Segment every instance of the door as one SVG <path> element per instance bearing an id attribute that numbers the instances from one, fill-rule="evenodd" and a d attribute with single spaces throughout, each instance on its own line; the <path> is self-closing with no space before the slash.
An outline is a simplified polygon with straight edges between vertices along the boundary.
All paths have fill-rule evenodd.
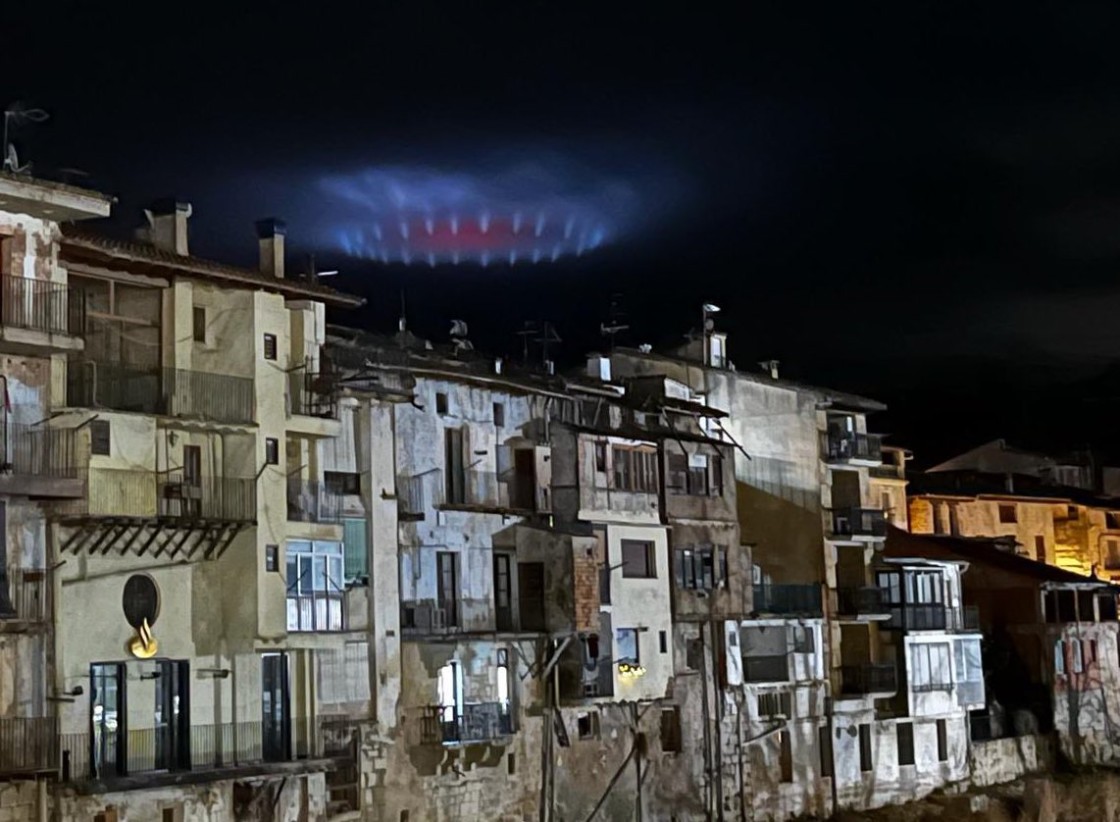
<path id="1" fill-rule="evenodd" d="M 449 627 L 459 627 L 458 605 L 459 579 L 458 564 L 458 555 L 453 552 L 437 552 L 437 600 L 438 606 L 443 612 L 444 626 Z"/>
<path id="2" fill-rule="evenodd" d="M 15 608 L 10 595 L 7 565 L 6 524 L 6 502 L 0 499 L 0 619 L 16 615 Z"/>
<path id="3" fill-rule="evenodd" d="M 90 674 L 91 684 L 90 718 L 91 722 L 91 776 L 101 779 L 125 775 L 126 752 L 124 742 L 126 735 L 124 692 L 124 667 L 121 663 L 91 664 Z"/>
<path id="4" fill-rule="evenodd" d="M 507 554 L 495 553 L 493 557 L 493 566 L 496 630 L 501 631 L 509 631 L 514 630 L 514 623 L 512 611 L 511 568 L 511 557 Z"/>
<path id="5" fill-rule="evenodd" d="M 514 471 L 513 484 L 509 491 L 511 507 L 517 510 L 533 511 L 536 506 L 535 453 L 532 449 L 523 448 L 513 450 L 514 460 Z"/>
<path id="6" fill-rule="evenodd" d="M 544 602 L 545 601 L 544 564 L 537 562 L 524 562 L 518 564 L 519 580 L 519 608 L 522 630 L 542 632 L 546 630 Z"/>
<path id="7" fill-rule="evenodd" d="M 466 480 L 464 466 L 463 433 L 462 429 L 454 428 L 445 429 L 445 486 L 446 504 L 465 504 Z"/>
<path id="8" fill-rule="evenodd" d="M 158 770 L 185 770 L 190 768 L 189 729 L 189 662 L 181 660 L 162 660 L 157 663 L 158 669 L 155 704 L 156 766 Z"/>
<path id="9" fill-rule="evenodd" d="M 183 452 L 182 505 L 184 509 L 182 515 L 190 517 L 197 517 L 202 514 L 201 507 L 202 498 L 201 487 L 201 447 L 196 445 L 184 445 Z"/>
<path id="10" fill-rule="evenodd" d="M 262 655 L 262 756 L 267 761 L 285 761 L 290 759 L 290 720 L 288 670 L 287 654 L 282 653 Z"/>

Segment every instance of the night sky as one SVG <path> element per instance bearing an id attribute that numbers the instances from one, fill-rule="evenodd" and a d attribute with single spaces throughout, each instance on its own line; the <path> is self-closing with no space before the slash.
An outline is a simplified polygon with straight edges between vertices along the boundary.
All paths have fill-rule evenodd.
<path id="1" fill-rule="evenodd" d="M 343 271 L 331 284 L 368 296 L 367 310 L 333 319 L 393 331 L 403 289 L 411 328 L 443 340 L 453 318 L 467 320 L 477 347 L 516 352 L 521 321 L 546 318 L 557 325 L 568 361 L 602 345 L 598 330 L 616 293 L 632 327 L 622 342 L 673 343 L 697 320 L 701 302 L 716 302 L 739 369 L 779 358 L 784 376 L 870 394 L 892 406 L 876 425 L 927 463 L 1001 434 L 1028 446 L 1113 448 L 1111 420 L 1120 409 L 1117 263 L 1120 259 L 1120 5 L 992 3 L 744 4 L 734 16 L 695 4 L 427 4 L 414 2 L 342 7 L 316 3 L 293 16 L 282 3 L 245 11 L 180 3 L 178 16 L 116 12 L 113 4 L 57 4 L 6 9 L 0 63 L 0 103 L 18 100 L 49 110 L 52 120 L 13 135 L 22 157 L 46 177 L 68 167 L 89 175 L 71 179 L 119 196 L 112 232 L 138 226 L 142 204 L 171 193 L 193 203 L 192 252 L 254 265 L 253 219 L 286 217 L 292 250 Z M 407 266 L 347 257 L 324 229 L 345 215 L 320 182 L 372 168 L 435 169 L 485 177 L 504 164 L 539 162 L 583 191 L 622 184 L 629 202 L 607 244 L 578 258 L 534 265 Z"/>

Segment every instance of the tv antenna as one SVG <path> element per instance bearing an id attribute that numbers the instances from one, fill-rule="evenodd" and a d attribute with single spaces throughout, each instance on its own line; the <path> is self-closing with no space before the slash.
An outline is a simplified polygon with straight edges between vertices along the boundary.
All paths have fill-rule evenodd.
<path id="1" fill-rule="evenodd" d="M 561 343 L 563 341 L 550 321 L 543 321 L 525 321 L 522 330 L 516 333 L 523 338 L 523 359 L 527 362 L 529 358 L 529 345 L 530 341 L 541 346 L 542 352 L 542 361 L 546 363 L 549 361 L 549 345 Z"/>
<path id="2" fill-rule="evenodd" d="M 9 135 L 12 128 L 28 123 L 40 123 L 46 121 L 50 116 L 45 110 L 34 108 L 26 108 L 20 101 L 10 105 L 4 112 L 2 141 L 3 157 L 3 170 L 12 173 L 25 173 L 31 170 L 30 164 L 20 166 L 17 153 L 14 146 L 9 142 Z"/>
<path id="3" fill-rule="evenodd" d="M 602 336 L 609 337 L 610 341 L 610 351 L 614 349 L 616 335 L 630 328 L 629 324 L 625 323 L 626 314 L 620 309 L 621 295 L 616 294 L 612 296 L 609 307 L 607 321 L 600 324 L 600 331 Z"/>

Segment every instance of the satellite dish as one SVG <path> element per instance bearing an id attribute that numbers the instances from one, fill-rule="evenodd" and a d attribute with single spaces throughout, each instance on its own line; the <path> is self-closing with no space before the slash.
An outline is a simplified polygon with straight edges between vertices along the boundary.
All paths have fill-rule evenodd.
<path id="1" fill-rule="evenodd" d="M 17 151 L 14 145 L 9 143 L 7 147 L 7 154 L 4 160 L 4 170 L 13 173 L 27 173 L 32 169 L 30 164 L 20 166 Z"/>
<path id="2" fill-rule="evenodd" d="M 450 335 L 453 337 L 465 338 L 468 334 L 468 327 L 466 322 L 462 320 L 452 320 L 452 325 Z"/>

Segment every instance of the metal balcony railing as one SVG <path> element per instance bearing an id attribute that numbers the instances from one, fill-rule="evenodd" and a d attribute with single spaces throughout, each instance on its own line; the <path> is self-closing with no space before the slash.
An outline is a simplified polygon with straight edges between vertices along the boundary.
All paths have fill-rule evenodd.
<path id="1" fill-rule="evenodd" d="M 157 483 L 158 503 L 158 516 L 163 517 L 233 522 L 254 522 L 257 516 L 256 483 L 255 479 L 203 476 L 193 477 L 180 471 L 158 475 Z"/>
<path id="2" fill-rule="evenodd" d="M 916 631 L 926 631 L 935 630 L 958 632 L 979 630 L 978 610 L 973 606 L 955 608 L 940 604 L 905 604 L 884 602 L 883 612 L 891 615 L 890 619 L 882 625 L 888 629 Z"/>
<path id="3" fill-rule="evenodd" d="M 444 482 L 441 470 L 433 470 L 417 475 L 402 475 L 397 477 L 397 489 L 398 511 L 401 516 L 414 518 L 423 517 L 427 510 L 442 505 L 444 497 Z"/>
<path id="4" fill-rule="evenodd" d="M 254 400 L 252 379 L 248 378 L 172 368 L 138 368 L 120 364 L 87 360 L 69 360 L 67 374 L 67 405 L 73 407 L 103 408 L 152 414 L 206 419 L 231 423 L 249 423 L 253 421 Z"/>
<path id="5" fill-rule="evenodd" d="M 856 460 L 868 462 L 878 462 L 882 460 L 881 437 L 877 435 L 851 432 L 842 432 L 830 431 L 821 433 L 822 452 L 827 462 L 838 463 Z"/>
<path id="6" fill-rule="evenodd" d="M 50 568 L 19 568 L 5 569 L 0 565 L 0 631 L 21 626 L 40 626 L 49 625 L 52 619 L 51 606 L 51 595 L 52 589 Z"/>
<path id="7" fill-rule="evenodd" d="M 335 489 L 323 483 L 304 480 L 298 477 L 288 477 L 287 501 L 288 521 L 297 522 L 333 523 L 340 522 L 343 508 L 343 496 Z"/>
<path id="8" fill-rule="evenodd" d="M 429 633 L 443 633 L 455 630 L 458 624 L 458 601 L 448 600 L 441 603 L 433 601 L 401 601 L 401 631 L 424 634 Z"/>
<path id="9" fill-rule="evenodd" d="M 58 768 L 60 751 L 57 719 L 45 717 L 0 717 L 0 776 L 6 776 L 54 770 Z"/>
<path id="10" fill-rule="evenodd" d="M 170 726 L 155 728 L 136 728 L 131 726 L 123 733 L 113 728 L 98 728 L 92 733 L 54 734 L 49 752 L 61 770 L 62 780 L 77 783 L 93 780 L 109 781 L 128 776 L 177 771 L 212 772 L 243 766 L 310 758 L 331 758 L 346 755 L 338 743 L 343 733 L 338 719 L 326 717 L 313 720 L 293 717 L 287 725 L 260 721 L 193 725 L 181 730 Z"/>
<path id="11" fill-rule="evenodd" d="M 853 507 L 831 510 L 831 535 L 835 538 L 885 538 L 887 526 L 884 512 L 880 510 Z"/>
<path id="12" fill-rule="evenodd" d="M 85 319 L 85 303 L 81 294 L 65 285 L 47 281 L 7 275 L 0 277 L 0 322 L 3 326 L 63 335 L 79 335 L 84 331 Z"/>
<path id="13" fill-rule="evenodd" d="M 842 693 L 862 695 L 883 693 L 887 694 L 897 692 L 897 670 L 893 664 L 864 663 L 857 665 L 846 665 L 841 667 Z"/>
<path id="14" fill-rule="evenodd" d="M 743 669 L 744 681 L 754 683 L 777 682 L 786 682 L 790 679 L 788 654 L 760 656 L 743 655 Z"/>
<path id="15" fill-rule="evenodd" d="M 422 711 L 420 726 L 421 744 L 451 744 L 489 741 L 511 736 L 514 731 L 512 715 L 508 706 L 497 701 L 463 705 L 461 713 L 451 707 L 429 706 Z"/>
<path id="16" fill-rule="evenodd" d="M 870 586 L 850 588 L 837 588 L 837 614 L 841 616 L 866 616 L 881 615 L 889 613 L 887 606 L 883 605 L 884 593 L 882 589 Z"/>
<path id="17" fill-rule="evenodd" d="M 12 474 L 64 478 L 77 478 L 79 473 L 75 457 L 75 438 L 73 429 L 57 429 L 39 425 L 30 425 L 7 422 L 0 422 L 0 472 Z"/>
<path id="18" fill-rule="evenodd" d="M 760 584 L 753 586 L 753 610 L 761 614 L 791 615 L 795 614 L 822 615 L 821 585 L 815 584 Z"/>
<path id="19" fill-rule="evenodd" d="M 328 373 L 316 373 L 300 370 L 289 374 L 289 394 L 291 414 L 332 419 L 338 419 L 338 386 L 336 377 Z"/>

